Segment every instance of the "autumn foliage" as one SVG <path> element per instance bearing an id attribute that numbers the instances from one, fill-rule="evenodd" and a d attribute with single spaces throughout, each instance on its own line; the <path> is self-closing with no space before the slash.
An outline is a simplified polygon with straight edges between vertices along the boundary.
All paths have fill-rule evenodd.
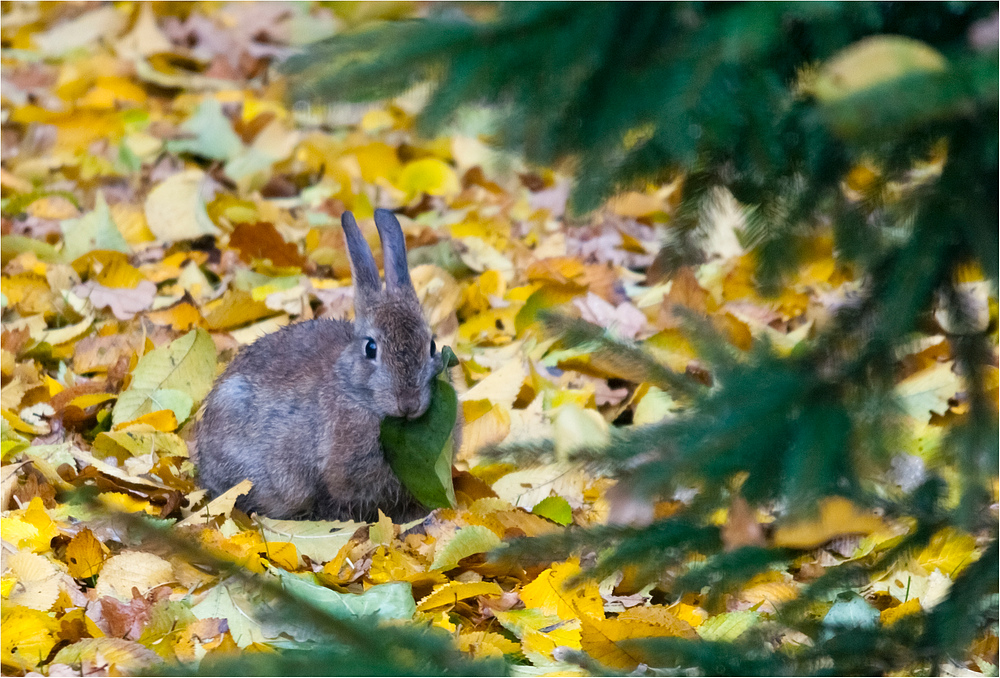
<path id="1" fill-rule="evenodd" d="M 602 116 L 600 82 L 622 85 L 594 56 L 573 88 L 552 82 L 551 116 L 498 118 L 502 103 L 518 114 L 537 110 L 528 90 L 490 81 L 531 70 L 477 70 L 478 59 L 512 57 L 498 35 L 529 41 L 517 60 L 561 44 L 569 73 L 583 36 L 660 20 L 689 33 L 657 58 L 678 72 L 743 24 L 711 9 L 687 19 L 675 9 L 592 6 L 559 34 L 566 8 L 467 9 L 469 16 L 397 21 L 429 10 L 405 4 L 3 4 L 2 663 L 4 675 L 98 675 L 142 673 L 571 674 L 695 669 L 707 674 L 916 673 L 995 676 L 997 663 L 997 256 L 977 247 L 977 234 L 995 231 L 996 117 L 995 71 L 985 70 L 982 18 L 966 9 L 936 34 L 914 18 L 919 41 L 867 37 L 911 25 L 887 10 L 813 16 L 798 9 L 782 26 L 848 27 L 807 60 L 747 48 L 718 69 L 782 72 L 787 79 L 739 80 L 756 97 L 738 123 L 695 106 L 676 144 L 668 120 Z M 241 347 L 294 321 L 352 314 L 350 268 L 338 220 L 350 209 L 381 264 L 373 210 L 391 207 L 404 225 L 413 282 L 439 346 L 452 346 L 460 362 L 449 371 L 465 423 L 453 470 L 454 504 L 411 524 L 273 520 L 233 509 L 245 483 L 211 500 L 198 485 L 193 426 L 215 378 Z M 892 109 L 896 127 L 855 113 L 906 77 L 932 105 Z M 564 127 L 553 111 L 576 115 L 580 92 L 588 92 L 609 129 Z M 314 45 L 290 67 L 320 98 L 291 100 L 288 71 L 275 68 L 303 45 Z M 728 141 L 760 138 L 778 111 L 788 115 L 769 149 Z M 896 65 L 873 79 L 858 76 L 872 59 Z M 494 37 L 483 50 L 461 51 L 478 30 Z M 453 115 L 476 91 L 489 108 Z M 679 86 L 649 110 L 674 110 Z M 801 145 L 812 154 L 784 164 L 784 152 Z M 786 130 L 816 134 L 786 148 Z M 462 90 L 464 72 L 479 74 L 478 89 Z M 364 106 L 344 100 L 388 95 Z M 705 96 L 726 84 L 712 75 Z M 437 90 L 413 85 L 439 76 Z"/>

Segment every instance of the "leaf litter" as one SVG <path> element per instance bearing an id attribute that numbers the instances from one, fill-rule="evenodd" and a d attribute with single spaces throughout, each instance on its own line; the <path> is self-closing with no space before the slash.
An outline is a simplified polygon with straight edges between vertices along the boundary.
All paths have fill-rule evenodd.
<path id="1" fill-rule="evenodd" d="M 5 18 L 2 203 L 3 672 L 102 675 L 140 672 L 166 660 L 195 664 L 208 656 L 324 638 L 307 620 L 259 616 L 281 602 L 216 569 L 199 567 L 181 542 L 264 577 L 335 616 L 367 615 L 445 630 L 472 657 L 501 657 L 527 671 L 580 673 L 580 651 L 606 668 L 631 672 L 645 659 L 630 639 L 664 637 L 733 641 L 796 597 L 800 574 L 866 555 L 907 530 L 837 497 L 824 501 L 815 520 L 787 523 L 737 502 L 719 519 L 727 549 L 746 545 L 800 548 L 799 573 L 762 574 L 710 611 L 707 592 L 667 604 L 622 577 L 564 586 L 582 571 L 577 559 L 536 567 L 506 567 L 484 556 L 512 539 L 616 522 L 648 523 L 665 506 L 639 506 L 597 470 L 567 463 L 574 451 L 606 439 L 615 426 L 651 424 L 676 415 L 684 404 L 587 350 L 562 348 L 541 330 L 540 312 L 554 310 L 595 323 L 680 372 L 701 370 L 697 353 L 680 333 L 676 305 L 707 314 L 740 352 L 761 339 L 789 353 L 858 285 L 833 256 L 829 232 L 818 231 L 811 246 L 817 255 L 776 299 L 761 298 L 752 287 L 753 256 L 740 246 L 741 207 L 721 190 L 700 214 L 699 234 L 705 264 L 684 267 L 667 281 L 645 278 L 660 242 L 666 242 L 683 181 L 622 193 L 580 224 L 565 215 L 569 177 L 528 167 L 461 133 L 428 141 L 412 135 L 414 107 L 395 100 L 338 118 L 332 106 L 327 128 L 283 99 L 281 76 L 264 77 L 272 59 L 339 29 L 337 12 L 314 5 L 198 4 L 181 13 L 153 4 L 99 6 L 17 3 Z M 454 470 L 434 473 L 446 496 L 421 526 L 271 520 L 233 510 L 242 486 L 210 501 L 197 486 L 193 423 L 215 376 L 242 346 L 293 321 L 350 315 L 350 269 L 338 222 L 344 210 L 353 210 L 378 260 L 382 256 L 370 217 L 377 205 L 400 209 L 416 290 L 440 344 L 453 346 L 461 364 L 450 372 L 465 422 Z M 887 625 L 941 600 L 956 575 L 980 555 L 975 537 L 948 528 L 905 565 L 825 611 L 824 627 Z M 937 335 L 909 355 L 896 391 L 914 435 L 905 454 L 925 465 L 941 465 L 934 448 L 948 417 L 965 407 L 947 342 Z M 555 439 L 555 461 L 527 468 L 481 456 L 481 450 L 504 442 Z M 107 509 L 148 517 L 168 538 L 145 538 Z M 981 326 L 996 315 L 995 292 L 972 280 Z M 88 489 L 104 508 L 62 493 Z"/>

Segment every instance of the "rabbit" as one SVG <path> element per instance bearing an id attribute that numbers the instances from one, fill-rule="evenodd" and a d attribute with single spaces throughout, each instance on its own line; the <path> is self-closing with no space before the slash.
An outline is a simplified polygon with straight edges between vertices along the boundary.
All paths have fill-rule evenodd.
<path id="1" fill-rule="evenodd" d="M 419 418 L 429 407 L 432 381 L 444 366 L 409 276 L 404 237 L 398 220 L 389 210 L 377 209 L 375 221 L 384 251 L 385 287 L 381 282 L 374 258 L 351 212 L 344 212 L 342 220 L 355 290 L 355 321 L 316 319 L 294 324 L 261 338 L 238 354 L 208 394 L 197 430 L 197 442 L 200 483 L 215 497 L 246 478 L 254 484 L 250 491 L 235 502 L 238 509 L 280 519 L 377 520 L 379 509 L 400 523 L 426 512 L 392 472 L 380 443 L 380 423 L 385 416 Z"/>

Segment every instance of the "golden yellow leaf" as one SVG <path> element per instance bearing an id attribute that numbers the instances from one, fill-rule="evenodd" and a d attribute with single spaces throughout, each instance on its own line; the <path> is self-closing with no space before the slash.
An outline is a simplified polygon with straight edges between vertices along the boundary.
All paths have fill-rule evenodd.
<path id="1" fill-rule="evenodd" d="M 639 664 L 649 660 L 641 648 L 627 646 L 628 641 L 646 638 L 665 637 L 678 637 L 691 638 L 696 635 L 690 625 L 682 621 L 665 608 L 658 606 L 647 608 L 631 608 L 616 619 L 607 619 L 592 617 L 584 617 L 581 621 L 581 648 L 594 659 L 604 665 L 614 669 L 629 671 L 634 670 Z"/>
<path id="2" fill-rule="evenodd" d="M 296 546 L 289 542 L 279 542 L 269 541 L 264 544 L 265 552 L 265 556 L 273 565 L 289 571 L 293 571 L 299 567 L 299 558 Z"/>
<path id="3" fill-rule="evenodd" d="M 4 609 L 2 641 L 2 658 L 3 664 L 17 667 L 25 671 L 32 670 L 47 657 L 57 641 L 56 634 L 60 627 L 60 623 L 52 614 L 15 605 L 12 609 Z"/>
<path id="4" fill-rule="evenodd" d="M 538 609 L 546 614 L 555 615 L 562 619 L 570 619 L 590 616 L 604 618 L 604 609 L 597 584 L 591 580 L 570 589 L 565 588 L 566 581 L 582 572 L 577 558 L 563 563 L 559 563 L 542 572 L 536 579 L 523 587 L 521 597 L 527 608 Z"/>
<path id="5" fill-rule="evenodd" d="M 177 429 L 178 423 L 176 416 L 173 411 L 165 409 L 147 413 L 130 421 L 120 423 L 113 426 L 113 431 L 119 431 L 124 429 L 141 425 L 146 425 L 150 426 L 157 431 L 166 432 L 170 432 Z"/>
<path id="6" fill-rule="evenodd" d="M 461 189 L 458 178 L 451 166 L 439 159 L 429 157 L 410 162 L 403 167 L 396 183 L 397 188 L 405 193 L 407 202 L 417 197 L 422 193 L 437 196 L 447 196 L 457 194 Z"/>
<path id="7" fill-rule="evenodd" d="M 278 313 L 271 309 L 262 301 L 255 301 L 250 293 L 230 288 L 219 298 L 202 307 L 202 313 L 207 328 L 214 331 L 232 329 Z"/>
<path id="8" fill-rule="evenodd" d="M 86 579 L 98 574 L 107 556 L 108 550 L 94 535 L 91 530 L 85 528 L 74 537 L 66 549 L 65 559 L 67 563 L 70 575 L 79 579 Z"/>
<path id="9" fill-rule="evenodd" d="M 169 326 L 178 331 L 185 332 L 193 328 L 202 326 L 202 317 L 196 306 L 183 301 L 170 307 L 156 311 L 152 311 L 145 314 L 154 324 Z"/>
<path id="10" fill-rule="evenodd" d="M 401 169 L 401 164 L 397 155 L 396 149 L 384 143 L 378 142 L 373 142 L 347 151 L 346 154 L 353 154 L 357 160 L 360 168 L 362 178 L 365 182 L 374 183 L 380 180 L 387 181 L 392 184 L 396 183 Z M 408 190 L 400 186 L 400 190 Z"/>
<path id="11" fill-rule="evenodd" d="M 686 622 L 693 628 L 699 627 L 709 616 L 707 611 L 700 607 L 683 603 L 677 603 L 669 608 L 678 618 Z"/>
<path id="12" fill-rule="evenodd" d="M 158 510 L 153 507 L 148 501 L 137 499 L 125 493 L 117 492 L 104 492 L 100 496 L 101 503 L 110 510 L 128 513 L 146 512 L 151 514 L 158 513 Z"/>
<path id="13" fill-rule="evenodd" d="M 7 296 L 8 303 L 17 308 L 23 315 L 46 314 L 55 312 L 55 297 L 45 277 L 32 273 L 24 273 L 8 277 L 4 276 L 2 280 L 3 293 Z"/>
<path id="14" fill-rule="evenodd" d="M 29 503 L 28 507 L 19 511 L 12 512 L 12 516 L 19 517 L 37 529 L 37 537 L 33 540 L 33 551 L 40 552 L 48 549 L 50 540 L 59 535 L 60 531 L 56 522 L 47 513 L 42 498 L 35 496 Z M 34 548 L 36 546 L 41 548 Z"/>
<path id="15" fill-rule="evenodd" d="M 458 640 L 459 649 L 470 654 L 477 659 L 492 658 L 501 658 L 505 655 L 512 655 L 520 653 L 521 645 L 511 640 L 498 633 L 489 631 L 471 631 L 459 635 Z"/>
<path id="16" fill-rule="evenodd" d="M 976 542 L 973 536 L 950 527 L 947 527 L 934 534 L 929 543 L 920 553 L 917 557 L 917 562 L 929 572 L 939 569 L 945 574 L 953 578 L 967 566 L 978 559 L 979 555 L 976 549 Z"/>
<path id="17" fill-rule="evenodd" d="M 755 576 L 744 586 L 739 595 L 740 600 L 759 606 L 754 608 L 766 613 L 774 613 L 781 604 L 794 599 L 799 595 L 799 589 L 791 575 L 786 572 L 774 571 Z"/>
<path id="18" fill-rule="evenodd" d="M 553 661 L 552 652 L 557 647 L 566 647 L 576 650 L 581 650 L 581 633 L 579 620 L 564 620 L 552 615 L 547 615 L 536 609 L 508 610 L 495 610 L 494 614 L 500 623 L 522 641 L 522 650 L 527 658 L 537 665 Z"/>
<path id="19" fill-rule="evenodd" d="M 627 217 L 640 218 L 659 212 L 665 212 L 666 208 L 662 201 L 656 196 L 634 191 L 630 191 L 618 195 L 609 200 L 608 207 L 616 214 Z"/>
<path id="20" fill-rule="evenodd" d="M 417 603 L 417 611 L 425 611 L 448 605 L 452 605 L 461 600 L 482 595 L 500 595 L 504 592 L 498 583 L 486 581 L 470 582 L 450 581 L 437 587 L 429 594 Z"/>
<path id="21" fill-rule="evenodd" d="M 20 518 L 11 516 L 0 521 L 0 531 L 3 541 L 13 544 L 19 548 L 29 548 L 33 551 L 38 552 L 47 549 L 50 540 L 39 536 L 38 529 L 33 525 Z"/>
<path id="22" fill-rule="evenodd" d="M 92 393 L 78 396 L 72 399 L 68 405 L 76 407 L 81 409 L 85 409 L 117 398 L 116 394 L 108 393 Z"/>
<path id="23" fill-rule="evenodd" d="M 778 526 L 774 534 L 773 541 L 775 546 L 788 548 L 807 549 L 815 548 L 839 536 L 852 535 L 869 535 L 876 532 L 887 531 L 888 527 L 884 520 L 872 512 L 859 509 L 846 498 L 836 496 L 823 499 L 819 503 L 819 515 L 817 519 L 792 522 Z"/>
<path id="24" fill-rule="evenodd" d="M 394 581 L 409 581 L 415 585 L 432 586 L 449 581 L 442 572 L 427 571 L 427 563 L 399 548 L 389 548 L 385 546 L 379 546 L 373 555 L 368 577 L 374 584 L 379 584 Z"/>
<path id="25" fill-rule="evenodd" d="M 905 602 L 896 606 L 885 609 L 880 614 L 880 620 L 883 626 L 891 626 L 904 617 L 921 612 L 922 609 L 919 598 L 912 598 Z"/>
<path id="26" fill-rule="evenodd" d="M 138 269 L 134 267 L 122 256 L 111 258 L 110 264 L 101 269 L 99 273 L 91 278 L 105 287 L 114 288 L 133 289 L 146 279 Z"/>

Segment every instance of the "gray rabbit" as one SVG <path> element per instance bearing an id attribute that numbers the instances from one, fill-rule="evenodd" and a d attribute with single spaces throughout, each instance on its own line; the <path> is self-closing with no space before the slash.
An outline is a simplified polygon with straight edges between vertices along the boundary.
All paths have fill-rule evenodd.
<path id="1" fill-rule="evenodd" d="M 404 237 L 399 222 L 389 210 L 378 209 L 374 217 L 384 251 L 385 287 L 381 284 L 378 268 L 351 212 L 345 212 L 342 219 L 355 290 L 355 321 L 318 319 L 291 325 L 256 341 L 235 358 L 208 395 L 197 433 L 200 482 L 214 497 L 246 478 L 253 482 L 253 489 L 236 502 L 239 509 L 278 518 L 375 520 L 379 509 L 399 522 L 419 516 L 423 508 L 401 484 L 388 465 L 379 438 L 381 420 L 386 416 L 416 418 L 429 407 L 432 380 L 442 368 L 442 360 L 425 320 L 408 271 Z"/>

